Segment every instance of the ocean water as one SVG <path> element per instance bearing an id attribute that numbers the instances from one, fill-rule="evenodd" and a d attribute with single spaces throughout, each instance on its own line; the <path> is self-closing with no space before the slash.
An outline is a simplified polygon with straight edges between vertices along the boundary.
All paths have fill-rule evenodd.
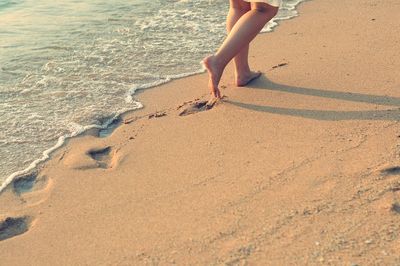
<path id="1" fill-rule="evenodd" d="M 229 6 L 227 0 L 156 0 L 152 1 L 136 0 L 129 1 L 123 0 L 89 0 L 85 1 L 71 0 L 56 1 L 44 0 L 0 0 L 0 192 L 14 177 L 34 170 L 37 164 L 47 159 L 52 151 L 63 144 L 65 139 L 79 134 L 91 127 L 106 128 L 120 113 L 144 107 L 135 98 L 135 90 L 151 87 L 170 80 L 204 71 L 199 63 L 203 57 L 215 51 L 225 36 L 225 17 Z M 297 16 L 296 6 L 303 0 L 284 0 L 283 4 L 276 18 L 267 25 L 263 31 L 271 31 L 278 21 Z"/>

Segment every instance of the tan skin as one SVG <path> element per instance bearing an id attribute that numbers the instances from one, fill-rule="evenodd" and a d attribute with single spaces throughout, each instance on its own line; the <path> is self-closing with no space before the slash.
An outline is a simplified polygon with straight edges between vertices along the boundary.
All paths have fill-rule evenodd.
<path id="1" fill-rule="evenodd" d="M 224 70 L 227 64 L 233 59 L 235 68 L 235 84 L 238 86 L 245 86 L 251 81 L 259 77 L 262 73 L 251 71 L 248 62 L 248 58 L 249 44 L 257 35 L 269 20 L 275 16 L 279 7 L 274 7 L 265 3 L 259 3 L 257 2 L 249 3 L 242 0 L 230 0 L 230 9 L 227 18 L 227 27 L 228 35 L 221 46 L 216 53 L 203 59 L 203 63 L 207 70 L 209 75 L 209 87 L 211 94 L 214 98 L 222 98 L 221 93 L 218 86 Z"/>

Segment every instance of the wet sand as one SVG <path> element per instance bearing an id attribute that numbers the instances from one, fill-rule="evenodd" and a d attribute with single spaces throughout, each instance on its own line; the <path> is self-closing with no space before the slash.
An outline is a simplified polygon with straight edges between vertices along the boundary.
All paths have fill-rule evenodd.
<path id="1" fill-rule="evenodd" d="M 399 20 L 393 19 L 400 13 L 400 4 L 393 0 L 373 2 L 364 0 L 342 1 L 314 0 L 300 5 L 300 17 L 282 23 L 274 33 L 259 35 L 252 45 L 250 61 L 254 69 L 263 71 L 263 76 L 246 87 L 234 87 L 231 66 L 227 68 L 221 86 L 225 99 L 210 109 L 203 104 L 208 100 L 207 75 L 203 74 L 177 80 L 159 87 L 140 92 L 137 96 L 146 108 L 124 115 L 122 125 L 109 136 L 100 138 L 96 132 L 71 140 L 61 149 L 37 173 L 15 182 L 0 196 L 0 249 L 2 265 L 136 265 L 146 264 L 211 265 L 217 264 L 238 265 L 310 265 L 322 264 L 345 265 L 400 265 L 400 93 Z"/>

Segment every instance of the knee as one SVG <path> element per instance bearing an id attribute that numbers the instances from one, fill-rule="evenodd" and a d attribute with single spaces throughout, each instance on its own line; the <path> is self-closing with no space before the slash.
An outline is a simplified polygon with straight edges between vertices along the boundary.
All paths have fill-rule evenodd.
<path id="1" fill-rule="evenodd" d="M 280 8 L 276 7 L 263 3 L 255 3 L 252 9 L 262 14 L 264 14 L 269 17 L 274 17 L 277 13 L 279 9 Z"/>

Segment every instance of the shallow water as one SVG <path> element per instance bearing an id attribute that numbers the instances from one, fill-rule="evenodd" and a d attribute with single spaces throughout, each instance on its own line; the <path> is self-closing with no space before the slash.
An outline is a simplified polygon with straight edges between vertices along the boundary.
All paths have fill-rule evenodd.
<path id="1" fill-rule="evenodd" d="M 65 0 L 60 3 L 47 0 L 0 0 L 0 182 L 13 177 L 17 171 L 30 170 L 42 159 L 47 158 L 46 150 L 61 144 L 66 137 L 75 135 L 89 127 L 104 127 L 117 115 L 128 110 L 141 108 L 142 104 L 135 100 L 134 94 L 135 90 L 148 87 L 165 82 L 171 79 L 202 71 L 199 62 L 204 56 L 214 51 L 225 35 L 225 18 L 228 7 L 228 0 L 167 0 L 153 1 L 135 0 L 131 1 L 117 0 L 112 1 L 98 0 L 85 1 Z M 297 15 L 295 7 L 301 0 L 285 0 L 276 20 L 289 18 Z M 277 24 L 273 20 L 263 31 L 269 31 Z"/>

